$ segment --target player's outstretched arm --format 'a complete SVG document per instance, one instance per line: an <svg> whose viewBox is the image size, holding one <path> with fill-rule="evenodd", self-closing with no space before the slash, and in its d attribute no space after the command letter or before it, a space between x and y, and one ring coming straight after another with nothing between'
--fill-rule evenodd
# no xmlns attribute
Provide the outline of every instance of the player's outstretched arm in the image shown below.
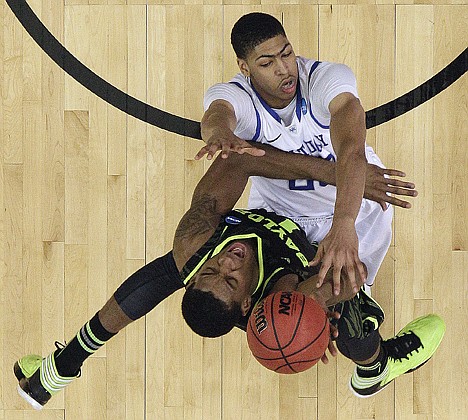
<svg viewBox="0 0 468 420"><path fill-rule="evenodd" d="M201 123L201 135L206 144L196 155L194 159L198 160L206 155L208 160L212 159L216 152L221 151L221 158L227 158L231 152L242 154L246 153L255 156L263 156L264 152L253 145L234 135L234 131L237 124L235 112L232 106L229 102L222 100L217 100L212 103L203 116Z"/></svg>
<svg viewBox="0 0 468 420"><path fill-rule="evenodd" d="M198 183L194 191L190 207L180 221L175 233L173 245L174 258L178 267L182 268L188 260L209 238L217 227L222 216L230 211L241 196L248 181L248 176L241 166L237 165L234 159L224 159L218 156Z"/></svg>
<svg viewBox="0 0 468 420"><path fill-rule="evenodd" d="M239 156L234 154L230 155L230 159L237 159L238 164L242 166L245 173L250 176L262 176L267 178L291 180L296 179L312 179L336 186L336 163L321 158L282 151L271 146L263 144L255 144L256 148L262 150L265 154L260 158L246 154ZM389 204L405 208L410 208L412 204L396 196L404 196L417 197L414 183L408 182L398 179L406 176L404 172L394 169L385 169L373 164L367 163L364 197L378 203L385 210Z"/></svg>
<svg viewBox="0 0 468 420"><path fill-rule="evenodd" d="M234 132L237 122L233 107L229 102L222 100L216 100L210 106L202 118L201 127L202 138L207 143L200 150L194 158L198 160L206 155L210 161L219 150L222 158L234 157L238 154L244 155L241 165L250 165L246 170L251 176L255 175L278 179L312 179L336 186L336 163L325 160L321 158L285 152L264 144L246 141L234 135ZM411 203L394 196L416 196L417 192L414 188L414 184L389 177L404 177L405 175L402 171L391 169L384 169L372 164L367 164L364 197L379 203L385 211L387 205L386 203L405 208L411 208Z"/></svg>
<svg viewBox="0 0 468 420"><path fill-rule="evenodd" d="M365 188L366 171L365 140L366 133L365 120L365 113L358 99L350 93L343 93L336 96L329 104L330 116L330 138L337 156L336 171L336 198L332 226L327 234L320 244L315 258L310 262L311 266L321 264L317 282L318 287L322 284L328 271L332 269L334 276L334 294L339 295L341 272L346 271L350 283L356 293L358 289L358 282L365 282L364 266L358 255L359 242L355 227L355 222L359 212Z"/></svg>

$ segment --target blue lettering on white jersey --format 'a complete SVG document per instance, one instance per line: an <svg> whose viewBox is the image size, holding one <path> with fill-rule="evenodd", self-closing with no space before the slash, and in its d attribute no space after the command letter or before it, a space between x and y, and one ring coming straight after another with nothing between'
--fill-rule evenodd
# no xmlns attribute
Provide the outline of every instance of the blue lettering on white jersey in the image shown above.
<svg viewBox="0 0 468 420"><path fill-rule="evenodd" d="M297 57L298 79L296 96L291 104L282 110L274 110L261 98L247 79L241 74L236 75L228 84L218 84L206 93L205 109L212 100L223 99L233 104L238 122L235 134L246 139L269 144L281 150L308 155L336 162L336 154L331 143L329 127L330 121L329 102L342 92L350 92L358 98L355 79L350 69L342 64L326 63ZM252 177L252 187L248 207L262 207L291 217L302 216L328 216L333 214L336 195L336 187L314 180L281 180ZM379 161L371 148L366 146L366 154L368 158L373 157L370 161ZM240 90L247 93L249 99L239 97L241 93L233 92L233 84Z"/></svg>

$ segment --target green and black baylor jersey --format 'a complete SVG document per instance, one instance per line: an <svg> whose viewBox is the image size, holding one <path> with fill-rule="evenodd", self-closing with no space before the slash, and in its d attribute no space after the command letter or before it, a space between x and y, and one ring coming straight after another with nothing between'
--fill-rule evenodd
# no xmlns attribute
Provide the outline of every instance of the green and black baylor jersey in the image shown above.
<svg viewBox="0 0 468 420"><path fill-rule="evenodd" d="M318 272L317 268L308 266L308 262L313 259L317 250L317 244L310 244L301 228L290 219L262 209L256 210L246 210L236 209L224 216L211 237L188 261L180 273L185 285L196 274L207 260L215 256L231 243L236 241L251 240L255 246L259 272L258 284L252 297L253 304L250 311L241 321L239 327L245 330L248 318L256 303L269 293L276 281L283 276L289 273L297 274L301 279L305 279Z"/></svg>

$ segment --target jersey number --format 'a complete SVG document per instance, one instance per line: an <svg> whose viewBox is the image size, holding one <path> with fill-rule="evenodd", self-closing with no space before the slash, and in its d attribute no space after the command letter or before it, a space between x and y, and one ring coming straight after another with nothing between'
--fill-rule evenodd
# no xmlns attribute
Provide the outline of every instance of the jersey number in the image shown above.
<svg viewBox="0 0 468 420"><path fill-rule="evenodd" d="M324 187L328 185L327 183L319 181L313 180L290 180L289 183L289 189L292 190L306 191L311 190L315 190L315 183L318 182L319 187ZM335 157L331 154L329 154L325 160L334 161L332 162L336 161Z"/></svg>

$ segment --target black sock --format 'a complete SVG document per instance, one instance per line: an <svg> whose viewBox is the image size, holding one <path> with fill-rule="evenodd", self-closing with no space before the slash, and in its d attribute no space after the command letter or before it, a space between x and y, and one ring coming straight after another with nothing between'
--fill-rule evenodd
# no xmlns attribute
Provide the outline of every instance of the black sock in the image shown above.
<svg viewBox="0 0 468 420"><path fill-rule="evenodd" d="M55 357L55 363L58 373L62 376L69 377L76 376L80 368L85 360L109 340L116 333L109 333L102 325L96 312L94 317L84 325L73 339L62 350L58 351Z"/></svg>
<svg viewBox="0 0 468 420"><path fill-rule="evenodd" d="M387 362L387 352L381 341L380 346L380 350L378 355L376 359L370 363L365 364L360 362L355 362L359 367L363 367L369 376L379 375L385 369Z"/></svg>

